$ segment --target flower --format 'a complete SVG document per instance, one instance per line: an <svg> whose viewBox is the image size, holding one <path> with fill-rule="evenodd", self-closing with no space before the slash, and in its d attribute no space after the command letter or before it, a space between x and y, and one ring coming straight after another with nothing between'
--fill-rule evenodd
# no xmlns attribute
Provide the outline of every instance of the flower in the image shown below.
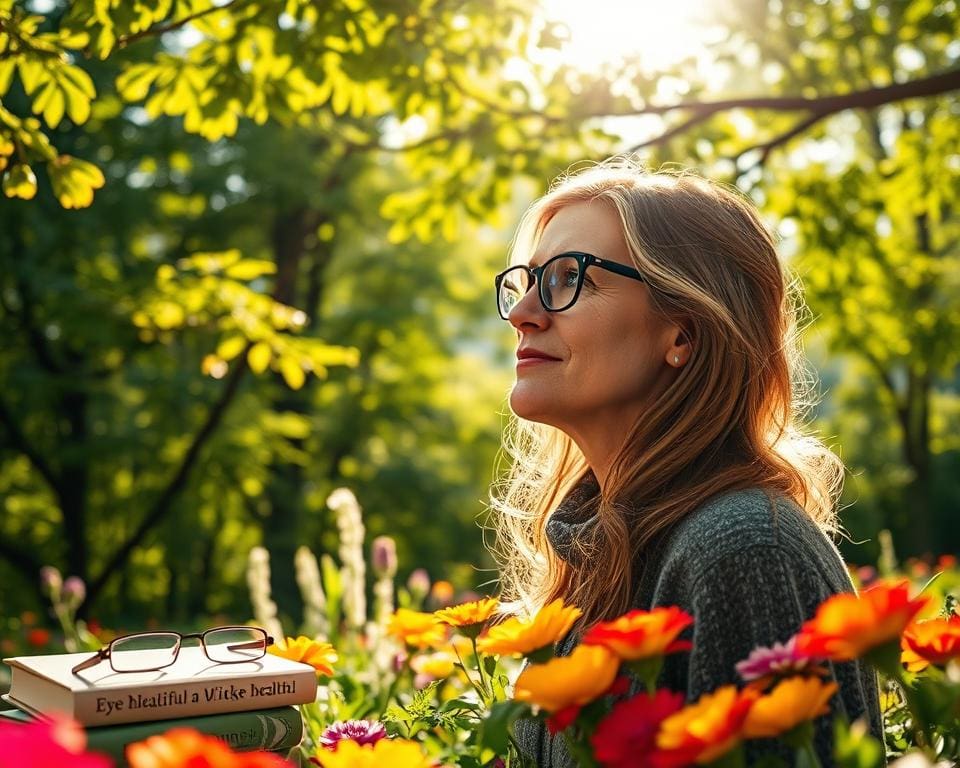
<svg viewBox="0 0 960 768"><path fill-rule="evenodd" d="M391 577L395 575L397 567L397 558L395 541L390 536L378 536L373 541L371 547L371 563L374 573L379 577Z"/></svg>
<svg viewBox="0 0 960 768"><path fill-rule="evenodd" d="M52 635L49 630L39 627L33 627L27 633L27 641L29 645L39 648L44 648L50 643Z"/></svg>
<svg viewBox="0 0 960 768"><path fill-rule="evenodd" d="M387 628L388 633L407 644L421 648L435 646L445 641L447 632L446 627L437 623L432 613L414 611L409 609L400 608L390 618Z"/></svg>
<svg viewBox="0 0 960 768"><path fill-rule="evenodd" d="M58 600L63 581L61 573L55 566L44 566L40 568L40 581L42 590L45 595L51 597L51 599Z"/></svg>
<svg viewBox="0 0 960 768"><path fill-rule="evenodd" d="M800 724L829 712L829 700L836 691L838 686L834 681L824 681L815 677L792 677L782 681L769 693L755 701L749 711L744 726L744 735L749 738L759 738L776 737L791 730Z"/></svg>
<svg viewBox="0 0 960 768"><path fill-rule="evenodd" d="M84 582L79 576L70 576L63 582L62 591L62 596L65 603L72 608L76 608L82 603L86 596L86 587Z"/></svg>
<svg viewBox="0 0 960 768"><path fill-rule="evenodd" d="M18 768L46 768L51 765L60 768L111 768L113 762L105 756L84 751L86 746L86 735L80 724L68 719L57 717L51 719L38 720L26 723L0 721L0 744L3 750L2 765L14 765Z"/></svg>
<svg viewBox="0 0 960 768"><path fill-rule="evenodd" d="M568 632L581 613L580 609L572 606L565 606L561 600L557 599L545 606L529 621L523 621L515 617L509 619L498 625L491 627L485 635L477 639L478 650L484 653L507 655L525 655L556 643Z"/></svg>
<svg viewBox="0 0 960 768"><path fill-rule="evenodd" d="M319 740L323 746L332 749L340 742L347 740L352 741L360 745L372 745L387 735L385 728L381 722L363 720L350 720L333 723L324 730Z"/></svg>
<svg viewBox="0 0 960 768"><path fill-rule="evenodd" d="M738 662L735 666L736 670L742 679L747 682L785 676L796 673L800 673L816 669L811 658L800 653L797 648L797 639L795 635L785 643L775 643L769 647L756 647L745 660Z"/></svg>
<svg viewBox="0 0 960 768"><path fill-rule="evenodd" d="M434 614L436 620L453 627L465 627L484 623L492 616L499 606L499 601L495 598L486 598L438 610Z"/></svg>
<svg viewBox="0 0 960 768"><path fill-rule="evenodd" d="M606 692L615 679L619 666L619 658L604 646L578 645L569 656L555 658L543 664L530 664L521 672L515 684L514 699L533 704L551 713L573 705L582 705L588 703Z"/></svg>
<svg viewBox="0 0 960 768"><path fill-rule="evenodd" d="M453 586L449 581L441 580L434 583L430 591L430 597L434 604L445 606L449 604L454 598L455 590Z"/></svg>
<svg viewBox="0 0 960 768"><path fill-rule="evenodd" d="M857 596L849 593L836 594L820 605L813 619L805 622L797 636L797 647L800 654L838 661L852 660L880 646L897 641L907 625L928 601L927 597L909 598L909 583L905 581L880 581Z"/></svg>
<svg viewBox="0 0 960 768"><path fill-rule="evenodd" d="M914 622L905 629L902 640L906 650L911 651L920 659L933 664L941 666L953 659L960 658L960 615L953 614L948 618L939 618Z"/></svg>
<svg viewBox="0 0 960 768"><path fill-rule="evenodd" d="M311 762L326 768L382 768L388 766L392 768L433 768L434 762L425 755L417 742L401 739L381 739L370 745L361 745L351 740L341 740L334 750L322 750L310 758Z"/></svg>
<svg viewBox="0 0 960 768"><path fill-rule="evenodd" d="M275 655L310 665L320 674L327 676L332 676L334 672L332 665L338 661L338 656L333 646L325 642L316 641L302 635L295 638L287 637L283 645L276 644L269 647L268 652Z"/></svg>
<svg viewBox="0 0 960 768"><path fill-rule="evenodd" d="M445 651L440 651L430 654L421 654L413 657L410 661L410 666L417 674L424 675L432 679L441 679L450 676L453 672L457 661L456 656Z"/></svg>
<svg viewBox="0 0 960 768"><path fill-rule="evenodd" d="M735 686L727 685L703 696L697 701L681 709L664 720L656 737L656 746L664 753L657 758L673 764L708 763L727 753L742 739L744 722L752 705L759 693L751 689L738 691Z"/></svg>
<svg viewBox="0 0 960 768"><path fill-rule="evenodd" d="M290 768L280 756L261 751L235 753L219 738L187 728L174 728L163 734L151 736L144 740L127 746L125 754L127 764L132 768L196 768L209 766L219 768Z"/></svg>
<svg viewBox="0 0 960 768"><path fill-rule="evenodd" d="M418 568L410 573L407 582L407 587L416 599L421 599L429 592L431 583L429 575L424 568Z"/></svg>
<svg viewBox="0 0 960 768"><path fill-rule="evenodd" d="M693 618L676 606L656 608L650 611L634 610L612 621L599 623L590 629L583 638L584 645L604 645L624 660L637 660L689 649L693 645L689 642L675 639L682 631L693 623Z"/></svg>
<svg viewBox="0 0 960 768"><path fill-rule="evenodd" d="M657 765L654 759L656 735L661 723L680 709L684 702L683 694L661 689L652 694L642 693L615 704L610 712L598 725L591 738L595 758L603 765L612 768L625 768L632 766Z"/></svg>

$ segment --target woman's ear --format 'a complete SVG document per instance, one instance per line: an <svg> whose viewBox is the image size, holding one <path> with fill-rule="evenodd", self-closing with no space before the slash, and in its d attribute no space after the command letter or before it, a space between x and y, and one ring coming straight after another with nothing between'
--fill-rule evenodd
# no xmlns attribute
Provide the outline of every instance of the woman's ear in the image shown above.
<svg viewBox="0 0 960 768"><path fill-rule="evenodd" d="M678 330L674 337L674 343L667 349L666 360L667 364L673 367L680 368L688 362L692 353L692 346L689 335L682 327L678 326Z"/></svg>

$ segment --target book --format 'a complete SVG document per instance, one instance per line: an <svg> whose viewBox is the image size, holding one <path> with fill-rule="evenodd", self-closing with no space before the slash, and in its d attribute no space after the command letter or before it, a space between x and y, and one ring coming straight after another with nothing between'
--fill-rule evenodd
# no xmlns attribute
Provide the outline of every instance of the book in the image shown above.
<svg viewBox="0 0 960 768"><path fill-rule="evenodd" d="M118 767L125 766L125 746L174 728L187 727L221 739L236 752L261 750L284 754L301 742L303 734L303 722L299 711L294 705L270 709L144 722L86 728L87 750L105 754L114 759ZM26 723L38 716L21 707L0 712L0 717ZM4 696L12 704L17 703L8 696Z"/></svg>
<svg viewBox="0 0 960 768"><path fill-rule="evenodd" d="M253 661L229 664L211 662L198 646L182 648L176 662L171 666L151 672L115 672L106 661L75 675L72 668L92 654L78 653L5 658L11 669L10 697L29 711L50 714L58 712L71 717L87 727L264 709L315 701L317 688L316 673L312 666L270 654Z"/></svg>

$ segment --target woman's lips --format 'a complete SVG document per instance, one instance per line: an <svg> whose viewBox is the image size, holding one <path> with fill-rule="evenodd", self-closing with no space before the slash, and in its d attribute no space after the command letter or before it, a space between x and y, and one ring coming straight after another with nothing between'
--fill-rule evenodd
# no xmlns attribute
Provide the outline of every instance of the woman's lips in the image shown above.
<svg viewBox="0 0 960 768"><path fill-rule="evenodd" d="M527 367L552 362L559 362L559 359L538 350L530 349L522 349L517 351L517 367Z"/></svg>

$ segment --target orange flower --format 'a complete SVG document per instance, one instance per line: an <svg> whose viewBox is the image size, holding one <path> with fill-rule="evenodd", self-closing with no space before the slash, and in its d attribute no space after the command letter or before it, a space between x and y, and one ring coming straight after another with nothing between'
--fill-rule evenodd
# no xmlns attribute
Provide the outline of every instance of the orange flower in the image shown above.
<svg viewBox="0 0 960 768"><path fill-rule="evenodd" d="M396 738L383 738L370 745L362 745L350 740L344 740L338 743L335 750L320 749L309 760L325 768L381 768L387 766L391 768L432 768L435 764L432 759L425 755L417 742Z"/></svg>
<svg viewBox="0 0 960 768"><path fill-rule="evenodd" d="M908 626L902 636L904 655L909 656L911 651L917 658L907 658L915 665L922 661L942 666L951 660L960 658L960 615L953 614L948 618L939 618L915 622ZM926 664L918 668L925 668Z"/></svg>
<svg viewBox="0 0 960 768"><path fill-rule="evenodd" d="M446 678L453 674L457 660L453 654L443 651L439 651L431 654L420 654L410 658L410 665L414 672L436 679Z"/></svg>
<svg viewBox="0 0 960 768"><path fill-rule="evenodd" d="M545 606L529 621L523 621L515 617L490 628L486 634L477 640L478 650L484 653L506 655L525 655L546 647L555 643L565 636L581 613L580 609L572 606L565 606L560 598Z"/></svg>
<svg viewBox="0 0 960 768"><path fill-rule="evenodd" d="M316 641L304 636L300 636L295 639L288 637L282 645L271 645L268 649L269 653L313 666L317 673L327 676L332 676L334 672L332 665L338 661L338 655L330 643Z"/></svg>
<svg viewBox="0 0 960 768"><path fill-rule="evenodd" d="M656 608L650 611L634 610L612 621L599 623L589 630L584 637L583 644L604 645L624 660L637 660L689 649L692 645L687 641L678 641L676 636L693 623L693 618L676 606Z"/></svg>
<svg viewBox="0 0 960 768"><path fill-rule="evenodd" d="M132 768L193 768L197 766L208 766L212 768L288 768L288 764L280 756L260 751L239 754L232 752L226 744L218 738L186 728L175 728L163 734L149 737L145 740L128 745L125 754L127 764Z"/></svg>
<svg viewBox="0 0 960 768"><path fill-rule="evenodd" d="M455 594L455 590L453 586L449 581L439 580L433 584L430 592L430 596L434 604L447 605L453 600Z"/></svg>
<svg viewBox="0 0 960 768"><path fill-rule="evenodd" d="M434 615L437 621L455 627L466 627L486 622L494 613L500 604L496 598L485 598L477 601L469 602L436 611Z"/></svg>
<svg viewBox="0 0 960 768"><path fill-rule="evenodd" d="M750 688L739 692L734 685L720 687L712 693L704 695L696 702L685 707L662 722L656 740L657 748L666 753L664 757L672 764L676 759L682 764L711 762L734 748L742 740L744 722L753 703L760 694Z"/></svg>
<svg viewBox="0 0 960 768"><path fill-rule="evenodd" d="M572 706L585 705L607 691L615 679L619 666L619 660L613 652L602 646L578 645L569 656L555 658L543 664L529 664L517 679L514 690L514 699L536 705L550 713Z"/></svg>
<svg viewBox="0 0 960 768"><path fill-rule="evenodd" d="M815 677L795 676L783 680L769 693L756 701L750 709L744 725L744 735L749 738L759 738L776 737L791 730L802 723L813 719L829 712L829 700L837 689L837 684L831 681L827 682Z"/></svg>
<svg viewBox="0 0 960 768"><path fill-rule="evenodd" d="M910 600L908 581L880 581L858 596L847 593L834 595L819 606L814 617L803 625L797 636L797 647L801 654L838 661L852 660L879 646L897 641L907 625L929 600L926 596Z"/></svg>
<svg viewBox="0 0 960 768"><path fill-rule="evenodd" d="M433 613L421 612L400 608L390 618L387 629L388 633L407 644L421 648L432 647L444 642L447 634L446 627L437 623Z"/></svg>

